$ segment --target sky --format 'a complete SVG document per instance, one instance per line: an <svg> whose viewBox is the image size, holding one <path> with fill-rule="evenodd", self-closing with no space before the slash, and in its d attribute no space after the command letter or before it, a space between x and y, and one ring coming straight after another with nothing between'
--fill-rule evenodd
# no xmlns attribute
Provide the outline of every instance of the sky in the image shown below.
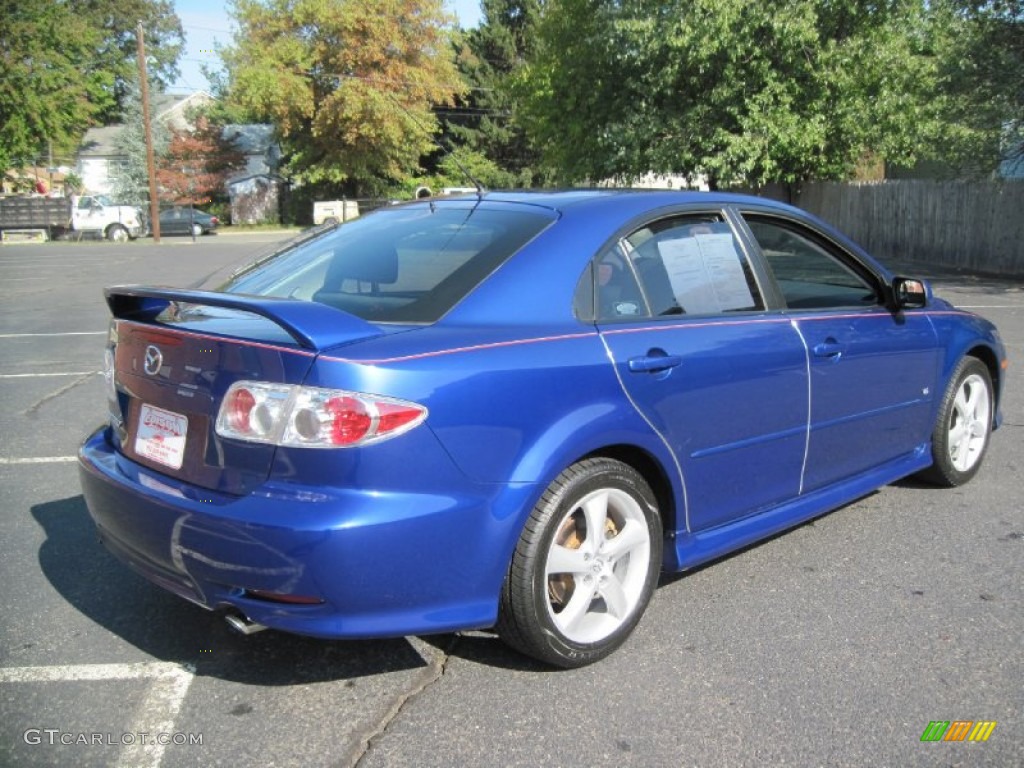
<svg viewBox="0 0 1024 768"><path fill-rule="evenodd" d="M203 65L219 67L219 60L214 49L217 43L226 44L231 43L233 23L226 10L227 0L174 0L175 10L182 22L186 38L185 50L179 64L181 74L170 90L174 93L189 93L199 90L207 90L210 86L200 70ZM476 27L481 16L479 0L445 0L445 7L457 17L462 28Z"/></svg>

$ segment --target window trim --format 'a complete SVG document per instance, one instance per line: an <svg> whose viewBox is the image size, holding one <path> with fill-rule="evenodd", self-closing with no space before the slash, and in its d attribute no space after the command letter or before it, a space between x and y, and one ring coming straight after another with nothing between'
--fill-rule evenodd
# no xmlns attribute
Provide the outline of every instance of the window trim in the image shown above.
<svg viewBox="0 0 1024 768"><path fill-rule="evenodd" d="M778 301L778 309L791 313L826 312L834 311L847 312L854 310L872 311L889 308L888 281L886 277L856 254L807 220L781 211L755 208L747 206L734 206L732 212L739 218L757 256L757 260L770 280ZM747 219L748 216L770 223L778 223L781 227L806 238L867 283L873 288L877 302L871 306L856 306L805 308L790 308L777 278Z"/></svg>

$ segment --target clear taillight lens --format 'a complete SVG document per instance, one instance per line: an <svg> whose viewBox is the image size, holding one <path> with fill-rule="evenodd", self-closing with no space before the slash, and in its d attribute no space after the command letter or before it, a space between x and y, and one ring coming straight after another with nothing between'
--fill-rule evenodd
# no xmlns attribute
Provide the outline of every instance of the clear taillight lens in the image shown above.
<svg viewBox="0 0 1024 768"><path fill-rule="evenodd" d="M415 403L360 393L314 387L268 384L260 382L240 381L230 387L221 404L216 423L216 432L223 437L293 447L330 448L359 446L397 436L419 425L427 417L427 409Z"/></svg>

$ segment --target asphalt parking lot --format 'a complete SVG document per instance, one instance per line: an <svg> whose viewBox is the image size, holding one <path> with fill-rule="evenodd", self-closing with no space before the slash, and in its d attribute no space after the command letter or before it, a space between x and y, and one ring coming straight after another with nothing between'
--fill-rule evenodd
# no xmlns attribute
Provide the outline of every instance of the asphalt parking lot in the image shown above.
<svg viewBox="0 0 1024 768"><path fill-rule="evenodd" d="M151 766L625 766L1014 766L1024 764L1024 582L1020 575L1024 546L1024 284L949 274L936 276L936 292L997 322L1011 357L1002 428L994 434L985 466L972 484L940 491L911 481L895 484L807 525L684 576L665 579L634 637L610 659L583 670L553 672L509 651L488 633L356 642L327 642L267 632L245 638L230 631L222 619L151 586L116 562L97 542L79 489L74 456L81 439L104 419L105 401L100 370L107 322L102 286L136 282L187 285L203 274L270 247L281 236L273 233L113 245L103 243L8 245L0 249L0 585L0 765ZM995 721L986 742L921 742L929 722Z"/></svg>

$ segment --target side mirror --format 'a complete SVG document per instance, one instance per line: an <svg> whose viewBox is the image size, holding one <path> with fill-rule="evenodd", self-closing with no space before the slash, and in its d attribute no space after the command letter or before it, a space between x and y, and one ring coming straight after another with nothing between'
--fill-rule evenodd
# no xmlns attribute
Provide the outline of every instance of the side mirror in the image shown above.
<svg viewBox="0 0 1024 768"><path fill-rule="evenodd" d="M919 308L925 307L931 298L932 292L929 284L925 281L917 279L904 277L896 277L892 283L892 293L896 309Z"/></svg>

